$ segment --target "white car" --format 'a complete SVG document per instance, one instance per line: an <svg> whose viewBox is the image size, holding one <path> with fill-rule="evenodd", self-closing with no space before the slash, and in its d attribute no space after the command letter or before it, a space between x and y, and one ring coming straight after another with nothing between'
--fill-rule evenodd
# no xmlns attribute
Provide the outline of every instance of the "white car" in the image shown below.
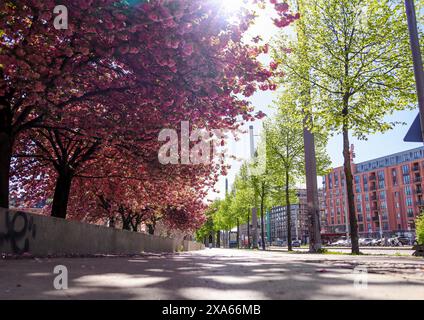
<svg viewBox="0 0 424 320"><path fill-rule="evenodd" d="M371 246L373 242L374 239L370 238L363 238L359 239L359 244L363 246Z"/></svg>
<svg viewBox="0 0 424 320"><path fill-rule="evenodd" d="M331 244L331 245L336 246L345 246L347 245L347 241L343 239L341 239L337 241Z"/></svg>

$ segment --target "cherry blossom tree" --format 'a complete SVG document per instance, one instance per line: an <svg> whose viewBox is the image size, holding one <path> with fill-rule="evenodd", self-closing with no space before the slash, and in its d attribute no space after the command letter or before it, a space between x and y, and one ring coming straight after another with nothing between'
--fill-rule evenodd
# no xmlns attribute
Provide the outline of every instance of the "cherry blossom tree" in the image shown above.
<svg viewBox="0 0 424 320"><path fill-rule="evenodd" d="M164 168L157 163L158 135L163 128L177 128L181 121L189 119L194 127L237 129L242 122L261 117L245 98L250 96L257 90L274 90L276 85L272 82L273 69L262 65L257 58L268 51L268 45L246 44L241 40L255 16L250 9L239 9L236 23L222 15L222 9L217 0L169 1L150 1L131 6L123 2L108 0L68 0L62 2L71 12L68 29L56 30L53 25L55 2L21 0L0 3L0 146L0 207L8 207L10 173L14 192L25 190L28 201L52 198L52 215L65 218L69 201L72 214L79 215L73 203L86 207L79 200L83 191L92 200L85 203L97 210L100 202L106 212L127 212L123 216L145 217L138 222L159 211L173 226L183 225L182 221L188 221L188 214L200 212L200 199L219 175L218 167L176 166ZM271 0L278 16L273 23L283 28L298 17L290 13L286 4ZM169 189L164 189L170 176L173 180ZM179 195L175 195L175 187L186 191ZM184 204L182 199L188 194L191 198ZM137 205L131 204L137 198Z"/></svg>

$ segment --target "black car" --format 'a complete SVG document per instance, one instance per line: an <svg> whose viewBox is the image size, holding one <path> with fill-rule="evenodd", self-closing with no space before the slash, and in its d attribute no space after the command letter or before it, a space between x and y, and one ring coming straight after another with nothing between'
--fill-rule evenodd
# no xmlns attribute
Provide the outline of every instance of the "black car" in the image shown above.
<svg viewBox="0 0 424 320"><path fill-rule="evenodd" d="M411 239L407 237L403 236L399 236L401 237L397 237L398 241L401 243L403 244L401 245L410 245L411 243Z"/></svg>

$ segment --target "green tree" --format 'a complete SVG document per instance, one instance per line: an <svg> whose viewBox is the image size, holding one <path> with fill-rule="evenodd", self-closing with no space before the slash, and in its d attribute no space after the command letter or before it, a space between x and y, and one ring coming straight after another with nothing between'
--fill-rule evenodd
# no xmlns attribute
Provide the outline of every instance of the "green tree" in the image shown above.
<svg viewBox="0 0 424 320"><path fill-rule="evenodd" d="M415 223L416 225L416 233L418 244L423 245L424 245L424 214L422 214L418 217L417 218Z"/></svg>
<svg viewBox="0 0 424 320"><path fill-rule="evenodd" d="M304 127L302 111L298 109L297 105L300 97L287 87L285 91L280 97L276 105L278 109L276 117L268 121L265 126L265 130L267 137L267 164L273 178L274 186L278 188L284 188L284 203L286 207L287 221L288 250L292 252L291 217L291 205L292 201L296 196L296 183L304 181L305 171L305 164L303 134ZM316 134L316 156L319 173L324 173L331 163L326 151L327 139L327 134Z"/></svg>
<svg viewBox="0 0 424 320"><path fill-rule="evenodd" d="M230 210L235 217L237 223L238 241L238 245L239 247L240 229L240 223L247 223L248 233L249 238L248 241L248 247L250 247L250 218L252 209L255 205L254 191L249 183L249 178L247 174L247 165L245 162L241 167L239 172L235 178L234 185L235 195L232 202Z"/></svg>
<svg viewBox="0 0 424 320"><path fill-rule="evenodd" d="M302 42L303 47L293 46L292 57L285 51L280 51L279 59L292 80L297 78L301 83L310 85L308 98L310 102L303 105L307 113L314 115L314 122L319 121L320 126L314 126L314 131L323 126L335 133L340 133L343 138L344 171L346 181L349 218L352 244L352 253L359 253L357 222L354 199L352 168L350 149L350 135L364 140L368 134L383 132L392 128L396 123L387 122L386 116L396 111L411 107L416 100L408 33L403 3L402 1L376 0L297 0L297 5L302 17L297 25L298 34L308 39ZM289 41L282 41L284 43L290 45Z"/></svg>
<svg viewBox="0 0 424 320"><path fill-rule="evenodd" d="M265 210L271 200L271 192L273 188L273 181L268 166L266 154L267 147L266 134L266 130L264 130L261 135L261 139L258 145L255 158L249 163L249 175L251 186L253 190L255 202L255 208L259 208L260 213L261 231L261 241L262 249L266 250L265 236L264 215ZM255 241L257 236L255 234L253 246L256 248L257 244Z"/></svg>
<svg viewBox="0 0 424 320"><path fill-rule="evenodd" d="M210 235L213 238L217 230L218 230L216 224L214 223L215 217L217 213L220 206L221 200L217 199L217 200L213 201L206 211L205 214L207 219L203 226L201 228L197 230L196 235L196 239L198 240L202 240L205 244L206 245L208 243Z"/></svg>

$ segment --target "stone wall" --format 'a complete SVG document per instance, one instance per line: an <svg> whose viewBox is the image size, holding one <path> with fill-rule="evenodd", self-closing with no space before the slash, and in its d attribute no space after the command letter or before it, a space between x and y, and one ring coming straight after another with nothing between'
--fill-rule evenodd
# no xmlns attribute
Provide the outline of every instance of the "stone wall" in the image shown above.
<svg viewBox="0 0 424 320"><path fill-rule="evenodd" d="M0 209L0 253L13 254L22 254L26 252L35 256L76 254L77 255L102 254L138 254L144 252L170 252L199 250L204 249L203 245L195 242L161 237L121 230L61 219L12 210Z"/></svg>

